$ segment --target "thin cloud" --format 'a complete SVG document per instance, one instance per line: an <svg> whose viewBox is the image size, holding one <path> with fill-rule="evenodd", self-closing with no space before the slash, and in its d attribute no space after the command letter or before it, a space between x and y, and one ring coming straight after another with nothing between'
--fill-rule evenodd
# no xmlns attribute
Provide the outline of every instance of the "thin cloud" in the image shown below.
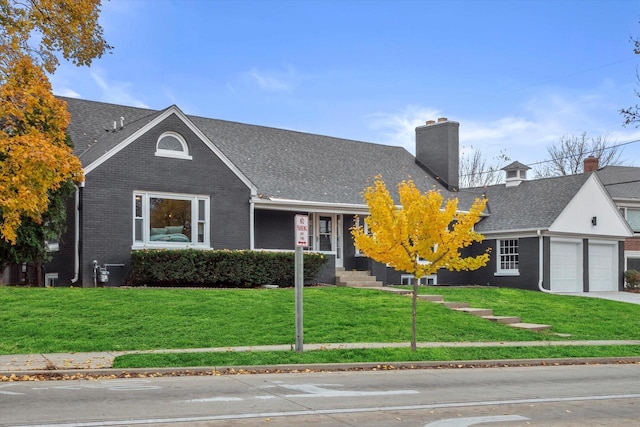
<svg viewBox="0 0 640 427"><path fill-rule="evenodd" d="M143 108L150 108L147 104L140 100L130 93L132 84L126 82L110 81L104 76L104 72L98 69L99 70L94 70L90 73L93 80L102 91L102 95L100 98L106 102L133 106Z"/></svg>
<svg viewBox="0 0 640 427"><path fill-rule="evenodd" d="M605 82L602 86L578 93L572 93L554 88L539 90L519 106L512 108L513 112L507 116L486 118L481 121L468 119L464 117L449 117L460 123L460 147L468 152L470 147L481 152L485 158L493 158L505 154L514 160L529 164L547 159L547 147L558 141L565 135L578 135L584 132L593 137L606 136L611 144L634 140L640 138L640 129L611 128L610 123L619 115L617 107L613 105L607 96L612 90L612 82ZM424 124L425 119L435 119L441 115L438 109L425 106L412 105L399 112L389 113L379 113L372 115L371 126L374 130L381 131L386 139L384 143L401 146L414 153L415 127Z"/></svg>
<svg viewBox="0 0 640 427"><path fill-rule="evenodd" d="M465 143L474 144L485 141L491 141L502 140L511 136L520 134L533 132L537 124L522 117L506 117L488 122L466 121L461 127L460 134Z"/></svg>
<svg viewBox="0 0 640 427"><path fill-rule="evenodd" d="M415 154L415 128L419 126L424 125L427 120L439 118L440 114L437 109L419 106L409 105L402 111L391 113L375 113L371 115L370 127L374 130L381 131L384 136L384 143L389 145L400 146L406 149L410 152Z"/></svg>
<svg viewBox="0 0 640 427"><path fill-rule="evenodd" d="M72 98L81 98L82 96L77 87L76 68L78 67L70 68L67 63L62 63L57 72L49 76L49 78L54 94ZM74 84L70 83L73 80Z"/></svg>
<svg viewBox="0 0 640 427"><path fill-rule="evenodd" d="M243 74L249 81L260 89L267 92L292 92L298 77L296 71L291 67L286 67L285 71L265 71L254 68Z"/></svg>
<svg viewBox="0 0 640 427"><path fill-rule="evenodd" d="M63 88L55 90L55 94L59 96L62 96L72 98L81 98L81 95L77 92L70 88Z"/></svg>

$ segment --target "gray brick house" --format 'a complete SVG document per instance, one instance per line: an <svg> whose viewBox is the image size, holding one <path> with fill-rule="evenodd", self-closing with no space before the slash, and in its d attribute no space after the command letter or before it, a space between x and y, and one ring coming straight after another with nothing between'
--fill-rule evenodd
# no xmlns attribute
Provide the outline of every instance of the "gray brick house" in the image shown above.
<svg viewBox="0 0 640 427"><path fill-rule="evenodd" d="M330 260L316 280L335 284L336 269L368 271L384 284L410 283L410 277L359 255L355 249L349 231L355 216L368 214L360 193L379 174L393 191L396 183L411 178L422 191L434 188L449 197L459 197L461 211L469 207L475 197L486 195L489 201L486 214L477 227L488 239L470 250L493 247L492 262L480 271L456 274L445 272L423 280L442 284L475 283L536 289L567 290L565 272L553 262L560 250L566 260L571 260L571 250L561 244L572 240L580 244L572 261L576 271L574 291L621 287L621 243L632 233L595 174L544 180L526 181L526 166L515 163L507 173L508 183L483 189L458 190L458 123L444 119L416 128L416 157L403 148L186 115L176 105L160 111L65 98L72 118L69 130L75 150L85 169L85 180L69 203L68 228L51 263L46 266L49 281L60 285L93 286L100 283L94 265L109 267L108 286L125 284L132 250L148 248L172 248L294 250L294 215L310 215L311 250L326 253ZM596 272L588 268L597 263L589 257L592 252L605 253L609 264Z"/></svg>

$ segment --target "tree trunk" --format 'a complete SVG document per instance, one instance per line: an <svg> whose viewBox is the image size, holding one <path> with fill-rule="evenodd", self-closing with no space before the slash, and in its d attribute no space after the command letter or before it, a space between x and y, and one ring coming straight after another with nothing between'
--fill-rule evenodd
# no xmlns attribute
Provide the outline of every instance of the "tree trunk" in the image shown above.
<svg viewBox="0 0 640 427"><path fill-rule="evenodd" d="M43 285L42 263L43 262L39 261L38 260L35 264L35 273L36 277L35 279L35 283L37 287L42 287Z"/></svg>

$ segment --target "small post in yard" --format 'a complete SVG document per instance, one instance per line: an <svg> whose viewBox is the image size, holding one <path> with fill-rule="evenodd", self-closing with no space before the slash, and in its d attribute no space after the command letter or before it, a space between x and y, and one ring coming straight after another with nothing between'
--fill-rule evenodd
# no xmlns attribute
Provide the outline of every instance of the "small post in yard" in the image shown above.
<svg viewBox="0 0 640 427"><path fill-rule="evenodd" d="M303 298L304 274L303 247L308 246L308 216L302 215L295 215L295 234L296 238L295 253L295 327L296 337L295 350L299 353L303 353Z"/></svg>

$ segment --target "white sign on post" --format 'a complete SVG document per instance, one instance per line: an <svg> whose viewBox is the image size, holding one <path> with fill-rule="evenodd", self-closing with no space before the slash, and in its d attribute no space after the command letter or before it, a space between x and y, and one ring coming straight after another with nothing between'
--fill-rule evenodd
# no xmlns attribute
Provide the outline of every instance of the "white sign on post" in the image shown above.
<svg viewBox="0 0 640 427"><path fill-rule="evenodd" d="M296 246L306 247L309 246L309 222L308 216L304 215L295 215L295 228L296 242Z"/></svg>
<svg viewBox="0 0 640 427"><path fill-rule="evenodd" d="M303 349L303 298L304 274L303 247L309 246L309 229L308 216L304 215L295 215L295 235L296 239L295 256L295 329L296 334L295 347L296 352L302 353Z"/></svg>

